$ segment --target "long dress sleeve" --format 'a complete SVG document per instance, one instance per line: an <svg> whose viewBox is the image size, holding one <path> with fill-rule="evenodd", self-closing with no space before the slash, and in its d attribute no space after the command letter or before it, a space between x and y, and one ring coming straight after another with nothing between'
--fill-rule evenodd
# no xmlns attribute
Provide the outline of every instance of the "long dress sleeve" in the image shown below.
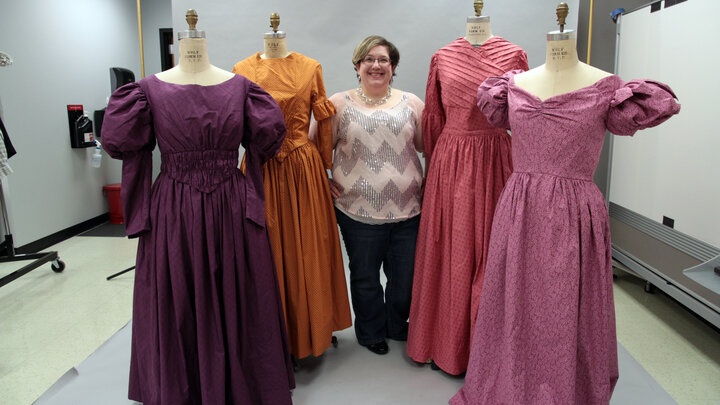
<svg viewBox="0 0 720 405"><path fill-rule="evenodd" d="M313 78L312 103L312 111L317 127L314 137L314 141L320 153L325 169L330 169L332 166L332 153L333 147L332 122L331 118L337 113L334 105L327 98L322 75L322 67L318 64Z"/></svg>
<svg viewBox="0 0 720 405"><path fill-rule="evenodd" d="M113 158L122 160L122 178L121 195L127 235L132 238L150 230L150 206L152 171L152 151L155 146L155 138L152 125L152 116L146 96L138 83L131 83L117 89L111 96L104 117L102 129L102 145L106 152Z"/></svg>
<svg viewBox="0 0 720 405"><path fill-rule="evenodd" d="M284 118L282 111L272 97L255 83L248 82L249 86L245 102L244 131L242 144L246 151L245 156L246 195L247 203L246 218L250 220L261 227L265 227L264 191L262 165L278 152L286 135L286 130Z"/></svg>
<svg viewBox="0 0 720 405"><path fill-rule="evenodd" d="M632 135L639 130L659 125L680 111L680 105L676 101L676 96L668 86L659 82L647 80L633 80L616 90L611 102L606 124L607 128L611 133L619 135Z"/></svg>
<svg viewBox="0 0 720 405"><path fill-rule="evenodd" d="M506 129L510 129L508 110L508 99L507 101L509 78L522 71L520 70L513 70L500 77L489 77L478 87L477 101L477 105L488 121L493 126Z"/></svg>
<svg viewBox="0 0 720 405"><path fill-rule="evenodd" d="M422 115L422 130L425 156L430 160L433 149L445 125L446 119L445 112L442 104L440 82L438 76L438 68L437 55L434 55L431 60L430 68L427 83L424 109Z"/></svg>

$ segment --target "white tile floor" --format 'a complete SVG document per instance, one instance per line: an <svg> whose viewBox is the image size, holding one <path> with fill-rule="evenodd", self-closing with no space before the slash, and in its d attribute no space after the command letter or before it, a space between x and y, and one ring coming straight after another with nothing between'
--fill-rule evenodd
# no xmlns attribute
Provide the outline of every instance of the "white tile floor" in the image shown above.
<svg viewBox="0 0 720 405"><path fill-rule="evenodd" d="M625 273L618 272L619 277L614 284L617 329L618 339L632 355L679 404L720 404L720 333L693 315L666 295L659 292L652 294L644 293L644 281Z"/></svg>
<svg viewBox="0 0 720 405"><path fill-rule="evenodd" d="M131 266L134 262L136 241L113 237L74 237L51 248L58 251L67 268L63 273L56 274L46 265L1 288L0 293L0 404L29 404L36 399L69 369L79 364L130 320L133 272L107 282L105 276ZM643 283L630 275L621 273L615 285L618 339L631 354L662 386L680 404L720 404L720 333L709 327L662 293L648 294L643 291ZM415 404L423 396L423 403L446 403L447 392L454 392L463 380L398 360L401 356L376 356L356 345L350 329L339 333L340 348L332 349L321 359L305 363L297 374L298 386L294 398L297 403L337 403L356 390L371 392L388 381L377 381L378 387L352 387L352 373L365 374L371 372L372 363L384 368L398 367L414 376L388 382L394 386L416 385L428 389L417 392L418 398L405 398ZM352 367L342 382L332 383L337 366L363 358L362 367ZM338 388L322 390L322 399L315 390L301 389L321 381ZM22 266L21 262L0 264L0 278ZM402 353L403 343L391 342L391 352ZM350 352L338 362L331 361L343 352ZM400 403L388 397L379 403Z"/></svg>

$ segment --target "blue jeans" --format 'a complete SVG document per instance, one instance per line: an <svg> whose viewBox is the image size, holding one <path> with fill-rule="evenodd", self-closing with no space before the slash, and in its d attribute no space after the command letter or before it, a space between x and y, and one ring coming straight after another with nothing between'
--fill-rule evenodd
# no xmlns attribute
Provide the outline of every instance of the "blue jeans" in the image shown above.
<svg viewBox="0 0 720 405"><path fill-rule="evenodd" d="M354 325L357 340L362 346L384 341L386 337L396 340L406 340L407 336L414 267L415 249L420 215L400 222L374 225L358 222L336 209L336 215L349 259L351 296L355 317ZM380 279L380 271L381 265L387 279L384 294Z"/></svg>

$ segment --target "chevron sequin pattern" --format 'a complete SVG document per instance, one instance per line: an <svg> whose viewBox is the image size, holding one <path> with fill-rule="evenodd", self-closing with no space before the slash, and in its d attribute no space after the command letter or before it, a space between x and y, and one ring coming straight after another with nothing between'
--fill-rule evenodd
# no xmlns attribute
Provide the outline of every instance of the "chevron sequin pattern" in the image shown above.
<svg viewBox="0 0 720 405"><path fill-rule="evenodd" d="M419 129L417 125L421 114L422 102L418 99L415 106L410 102L407 92L397 105L388 109L377 110L360 108L348 97L344 98L347 104L336 116L339 121L337 128L338 141L336 146L333 164L333 179L341 185L343 191L336 201L337 206L355 216L372 219L394 221L411 217L419 213L421 200L419 194L422 181L422 166L415 148L414 139Z"/></svg>
<svg viewBox="0 0 720 405"><path fill-rule="evenodd" d="M412 110L407 106L401 109L399 114L393 116L382 110L376 110L368 116L350 105L343 114L339 129L341 133L346 133L348 127L351 122L356 123L371 135L375 133L378 127L383 126L389 129L395 136L399 135L402 129L412 116Z"/></svg>
<svg viewBox="0 0 720 405"><path fill-rule="evenodd" d="M358 196L363 196L371 205L376 211L380 211L388 202L393 202L401 210L405 209L409 202L413 201L417 202L418 192L420 188L420 184L414 179L408 188L402 193L394 182L390 182L379 192L365 179L360 177L351 188L349 193L343 194L337 201L342 204L344 202L351 202ZM371 216L367 211L362 210L362 215L358 209L357 215L364 216ZM386 217L386 219L393 219L394 217Z"/></svg>
<svg viewBox="0 0 720 405"><path fill-rule="evenodd" d="M353 141L352 156L349 156L340 150L336 155L337 165L343 172L347 176L359 161L363 161L373 172L378 173L382 170L385 164L391 164L397 171L402 173L409 164L414 164L418 171L422 171L422 167L419 161L413 144L407 144L400 154L396 153L388 143L383 142L380 148L374 153L357 139Z"/></svg>

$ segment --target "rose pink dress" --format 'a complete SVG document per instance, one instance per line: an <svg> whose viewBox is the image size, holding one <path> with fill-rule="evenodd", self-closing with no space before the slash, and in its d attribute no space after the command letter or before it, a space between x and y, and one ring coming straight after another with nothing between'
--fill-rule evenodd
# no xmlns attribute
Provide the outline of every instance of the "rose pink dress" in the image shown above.
<svg viewBox="0 0 720 405"><path fill-rule="evenodd" d="M462 37L437 51L432 57L426 92L426 104L423 113L423 137L426 159L429 169L424 191L423 206L415 256L415 269L407 348L408 355L417 362L424 362L431 359L446 372L458 375L466 370L470 344L482 283L493 214L497 200L512 170L511 153L511 139L506 130L491 126L476 105L476 89L487 77L500 75L512 69L528 69L526 54L522 49L497 35L476 48Z"/></svg>
<svg viewBox="0 0 720 405"><path fill-rule="evenodd" d="M464 387L450 400L451 404L608 404L618 377L617 348L612 289L611 249L608 216L603 196L592 180L606 131L621 135L632 135L638 130L660 124L680 110L672 92L665 84L649 81L623 82L618 76L609 76L592 85L542 101L514 84L515 71L485 80L478 90L478 105L493 126L512 129L514 170L503 191L495 212L485 277Z"/></svg>

